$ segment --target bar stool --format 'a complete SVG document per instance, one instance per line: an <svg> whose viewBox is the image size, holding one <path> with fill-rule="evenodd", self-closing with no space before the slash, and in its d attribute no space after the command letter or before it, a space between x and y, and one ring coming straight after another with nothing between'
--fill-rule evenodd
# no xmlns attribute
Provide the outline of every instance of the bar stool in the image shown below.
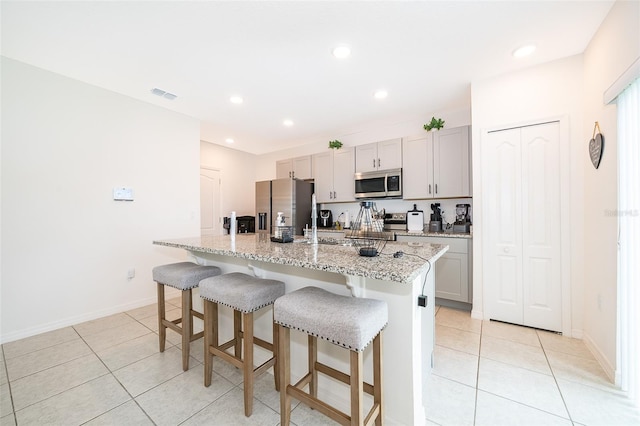
<svg viewBox="0 0 640 426"><path fill-rule="evenodd" d="M291 403L291 396L343 425L356 425L371 424L375 418L375 425L381 425L383 420L382 358L381 350L382 340L382 330L388 322L388 310L386 302L373 299L347 297L334 294L316 287L304 287L279 298L274 305L274 320L279 326L279 336L278 359L280 379L281 417L281 426L290 425ZM351 404L350 415L343 412L317 398L317 373L322 373L350 386ZM308 334L308 373L295 384L291 386L290 369L290 329L298 330ZM350 375L346 374L319 362L317 356L317 337L350 350ZM373 340L373 385L363 382L363 351ZM365 418L363 415L363 391L374 396L373 405ZM309 393L301 390L309 384Z"/></svg>
<svg viewBox="0 0 640 426"><path fill-rule="evenodd" d="M182 336L182 358L183 370L187 371L189 367L189 360L190 342L203 337L203 332L193 334L193 316L203 319L203 315L192 308L192 289L198 286L199 282L203 279L221 274L221 269L215 266L204 266L189 262L181 262L154 267L152 271L153 280L157 283L159 335L159 351L164 353L166 340L166 329L170 328ZM165 297L164 286L166 285L179 289L182 293L181 307L182 311L181 318L172 321L166 320ZM176 324L181 323L181 327Z"/></svg>
<svg viewBox="0 0 640 426"><path fill-rule="evenodd" d="M254 326L253 313L262 308L272 305L276 299L285 294L285 284L281 281L257 278L243 273L230 273L209 278L200 282L200 295L203 300L204 308L204 326L205 364L204 383L205 387L210 386L212 378L213 360L213 354L230 363L243 371L244 381L244 404L245 416L249 417L252 413L254 380L272 366L274 367L275 389L279 390L278 372L276 362L276 354L278 337L277 326L273 323L273 344L254 336ZM233 338L226 343L218 344L218 303L234 309L234 329ZM258 367L254 369L253 360L254 344L264 348L272 352L273 356ZM226 350L234 346L234 355L229 354Z"/></svg>

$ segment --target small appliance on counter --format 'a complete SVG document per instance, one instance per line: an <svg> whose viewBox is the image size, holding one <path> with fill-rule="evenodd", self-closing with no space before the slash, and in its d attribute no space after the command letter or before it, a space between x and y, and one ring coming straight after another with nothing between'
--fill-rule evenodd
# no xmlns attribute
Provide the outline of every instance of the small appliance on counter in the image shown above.
<svg viewBox="0 0 640 426"><path fill-rule="evenodd" d="M470 217L470 204L456 204L456 219L453 225L453 233L469 233L471 225L472 225Z"/></svg>
<svg viewBox="0 0 640 426"><path fill-rule="evenodd" d="M237 216L236 219L236 233L255 233L255 216ZM223 217L223 227L228 235L231 229L231 217Z"/></svg>
<svg viewBox="0 0 640 426"><path fill-rule="evenodd" d="M320 210L318 215L317 222L317 226L323 228L332 228L333 226L332 210Z"/></svg>
<svg viewBox="0 0 640 426"><path fill-rule="evenodd" d="M407 228L407 213L385 213L384 218L384 231L405 231Z"/></svg>
<svg viewBox="0 0 640 426"><path fill-rule="evenodd" d="M424 214L422 210L418 210L416 204L413 205L413 210L407 212L406 221L407 219L407 232L422 233L424 228Z"/></svg>
<svg viewBox="0 0 640 426"><path fill-rule="evenodd" d="M431 208L433 213L430 216L429 228L429 232L442 232L442 214L441 210L440 203L432 203Z"/></svg>

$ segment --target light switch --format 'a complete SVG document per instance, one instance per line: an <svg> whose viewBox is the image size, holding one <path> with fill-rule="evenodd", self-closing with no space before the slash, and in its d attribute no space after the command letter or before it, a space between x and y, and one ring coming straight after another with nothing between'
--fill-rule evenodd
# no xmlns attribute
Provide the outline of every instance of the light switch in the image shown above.
<svg viewBox="0 0 640 426"><path fill-rule="evenodd" d="M133 196L133 192L132 188L124 187L117 187L113 189L113 199L117 201L132 201L134 200Z"/></svg>

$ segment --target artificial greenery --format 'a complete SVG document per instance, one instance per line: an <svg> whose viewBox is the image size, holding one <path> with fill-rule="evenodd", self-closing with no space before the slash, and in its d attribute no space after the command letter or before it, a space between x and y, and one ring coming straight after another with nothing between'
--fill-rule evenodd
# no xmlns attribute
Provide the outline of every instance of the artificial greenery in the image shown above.
<svg viewBox="0 0 640 426"><path fill-rule="evenodd" d="M329 141L329 148L334 149L339 149L341 148L343 144L338 140L332 140L334 141Z"/></svg>
<svg viewBox="0 0 640 426"><path fill-rule="evenodd" d="M438 130L444 127L445 121L439 118L437 119L434 117L432 117L431 121L423 126L425 130L429 131L434 130L432 129Z"/></svg>

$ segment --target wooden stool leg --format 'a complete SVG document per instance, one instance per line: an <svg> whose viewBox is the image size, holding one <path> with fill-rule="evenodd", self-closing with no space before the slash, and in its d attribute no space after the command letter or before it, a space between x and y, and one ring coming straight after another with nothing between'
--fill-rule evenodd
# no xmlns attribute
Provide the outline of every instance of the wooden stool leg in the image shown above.
<svg viewBox="0 0 640 426"><path fill-rule="evenodd" d="M213 313L213 303L203 298L204 320L204 386L209 388L212 378L212 366L213 356L210 352L209 349L213 342L214 327L213 320L214 322Z"/></svg>
<svg viewBox="0 0 640 426"><path fill-rule="evenodd" d="M159 351L163 353L165 349L166 335L166 328L164 325L165 316L165 312L164 285L160 283L157 283L157 295L158 299L157 303L158 311L158 321L159 329L158 327L159 339Z"/></svg>
<svg viewBox="0 0 640 426"><path fill-rule="evenodd" d="M308 335L308 370L311 374L311 379L309 383L309 394L314 397L317 397L318 375L315 367L317 360L317 338L314 336Z"/></svg>
<svg viewBox="0 0 640 426"><path fill-rule="evenodd" d="M291 406L291 397L288 393L288 388L290 384L290 329L280 325L278 327L278 356L277 360L278 364L280 388L280 398L281 426L289 426L290 422Z"/></svg>
<svg viewBox="0 0 640 426"><path fill-rule="evenodd" d="M245 416L248 417L252 414L253 401L254 379L253 354L254 350L253 321L253 313L242 313L243 325L244 354L243 358L244 380L244 400Z"/></svg>
<svg viewBox="0 0 640 426"><path fill-rule="evenodd" d="M191 290L182 290L182 358L183 370L187 372L189 365L190 339L192 334L193 320L191 313Z"/></svg>
<svg viewBox="0 0 640 426"><path fill-rule="evenodd" d="M279 339L278 326L274 321L273 324L273 342L272 346L273 356L275 358L274 371L275 390L280 391L279 373L278 356Z"/></svg>
<svg viewBox="0 0 640 426"><path fill-rule="evenodd" d="M363 363L363 359L362 352L350 351L350 381L351 403L351 425L359 425L363 424L363 379L362 375Z"/></svg>
<svg viewBox="0 0 640 426"><path fill-rule="evenodd" d="M235 341L234 350L235 357L239 359L241 358L242 341L241 337L241 332L242 312L234 310L234 337Z"/></svg>
<svg viewBox="0 0 640 426"><path fill-rule="evenodd" d="M382 358L382 330L374 339L373 344L373 375L374 397L374 404L378 404L380 408L375 422L376 426L381 426L384 418L383 403L383 394L382 377L383 373Z"/></svg>

